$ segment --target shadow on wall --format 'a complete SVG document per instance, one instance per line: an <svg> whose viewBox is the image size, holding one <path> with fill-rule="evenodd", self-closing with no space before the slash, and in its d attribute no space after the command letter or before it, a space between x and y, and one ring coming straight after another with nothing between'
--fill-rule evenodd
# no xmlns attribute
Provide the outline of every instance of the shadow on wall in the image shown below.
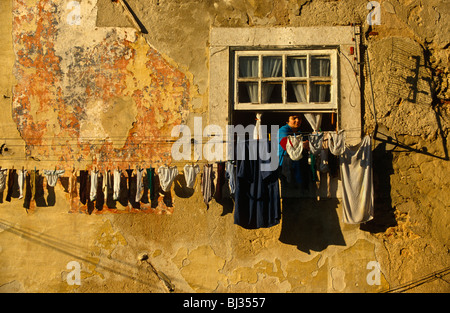
<svg viewBox="0 0 450 313"><path fill-rule="evenodd" d="M393 158L392 152L386 150L386 143L382 141L373 151L373 174L374 196L374 218L370 221L361 225L359 229L373 233L378 233L385 232L390 227L396 226L397 224L394 213L394 209L392 206L390 177L394 172L392 164Z"/></svg>
<svg viewBox="0 0 450 313"><path fill-rule="evenodd" d="M338 199L332 198L318 201L312 198L284 198L282 201L282 225L279 240L283 243L297 246L298 249L310 255L310 251L321 251L332 245L345 246L346 244L341 229L337 213Z"/></svg>

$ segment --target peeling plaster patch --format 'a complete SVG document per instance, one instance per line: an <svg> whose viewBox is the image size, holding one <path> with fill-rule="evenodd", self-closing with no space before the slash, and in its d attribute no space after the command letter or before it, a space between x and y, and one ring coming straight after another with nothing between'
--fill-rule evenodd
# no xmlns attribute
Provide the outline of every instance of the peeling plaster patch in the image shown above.
<svg viewBox="0 0 450 313"><path fill-rule="evenodd" d="M226 282L226 276L219 272L225 264L225 260L217 256L210 246L200 246L190 252L187 257L191 263L181 268L180 272L191 287L197 292L211 292L216 289L220 282Z"/></svg>
<svg viewBox="0 0 450 313"><path fill-rule="evenodd" d="M339 291L339 292L344 290L346 286L345 279L345 273L343 270L336 268L332 268L330 272L332 281L332 286L335 291Z"/></svg>
<svg viewBox="0 0 450 313"><path fill-rule="evenodd" d="M190 106L191 78L179 70L177 65L154 49L132 28L96 27L97 1L85 1L81 6L81 25L71 25L67 20L66 2L62 0L38 0L33 6L28 2L15 0L13 4L13 42L16 59L14 73L17 81L13 94L13 118L26 145L26 156L44 159L57 160L59 166L71 168L76 161L78 166L91 166L94 161L100 170L105 167L128 167L130 162L148 162L162 161L170 163L170 145L159 143L166 137L170 137L171 129L186 119L185 114Z"/></svg>

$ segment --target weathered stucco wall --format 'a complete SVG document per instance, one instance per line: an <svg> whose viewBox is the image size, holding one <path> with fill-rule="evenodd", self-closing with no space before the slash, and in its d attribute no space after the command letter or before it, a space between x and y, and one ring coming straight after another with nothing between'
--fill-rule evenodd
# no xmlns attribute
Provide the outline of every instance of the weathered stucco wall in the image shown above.
<svg viewBox="0 0 450 313"><path fill-rule="evenodd" d="M209 40L211 27L300 27L361 25L363 44L367 51L363 80L362 132L378 129L374 147L375 219L361 226L342 224L342 207L338 199L294 201L285 198L282 223L269 229L247 230L233 224L232 206L212 201L208 210L201 197L199 177L192 194L183 189L183 176L178 177L172 190L174 207L153 211L107 210L90 215L73 213L70 196L61 180L55 188L55 199L26 212L16 194L9 203L2 198L0 205L0 290L8 292L290 292L378 292L413 281L449 266L449 205L448 126L449 16L448 4L442 1L380 0L381 24L369 26L366 21L368 12L366 0L345 1L331 0L269 1L127 0L143 27L144 33L138 33L120 5L107 0L81 0L79 26L72 18L77 9L64 0L0 1L1 26L0 139L9 149L0 155L1 168L72 169L147 167L170 162L171 129L181 123L192 126L194 116L203 117L204 127L209 121ZM427 282L409 291L449 292L448 283L431 275ZM81 264L81 284L69 285L67 278L73 269L66 266L71 260ZM378 262L381 270L379 284L369 284L367 280L373 261ZM368 78L369 59L372 84Z"/></svg>

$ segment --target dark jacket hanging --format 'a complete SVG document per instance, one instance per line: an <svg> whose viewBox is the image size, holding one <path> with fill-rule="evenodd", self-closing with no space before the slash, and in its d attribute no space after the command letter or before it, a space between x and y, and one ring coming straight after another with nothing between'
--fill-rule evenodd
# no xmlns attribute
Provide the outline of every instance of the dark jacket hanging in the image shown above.
<svg viewBox="0 0 450 313"><path fill-rule="evenodd" d="M234 223L244 228L251 229L272 227L280 223L281 215L281 207L279 190L278 169L271 171L261 171L261 165L266 162L261 159L259 155L259 146L256 150L257 154L256 158L251 159L249 155L249 141L245 141L245 145L246 155L244 160L237 160L236 185L235 200ZM268 144L268 141L258 141L256 145L264 144Z"/></svg>

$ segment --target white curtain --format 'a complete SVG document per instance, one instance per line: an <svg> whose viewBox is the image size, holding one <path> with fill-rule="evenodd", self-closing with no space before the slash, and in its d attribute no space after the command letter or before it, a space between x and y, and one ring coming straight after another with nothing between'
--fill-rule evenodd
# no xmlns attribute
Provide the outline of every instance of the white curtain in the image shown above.
<svg viewBox="0 0 450 313"><path fill-rule="evenodd" d="M307 66L306 65L306 59L300 58L289 58L287 64L288 76L293 77L306 77ZM307 102L307 84L294 83L293 87L297 102Z"/></svg>
<svg viewBox="0 0 450 313"><path fill-rule="evenodd" d="M314 58L314 56L312 62L311 75L313 76L326 77L330 76L330 59L328 58Z"/></svg>
<svg viewBox="0 0 450 313"><path fill-rule="evenodd" d="M307 120L311 126L314 132L317 132L320 128L322 120L322 114L320 113L305 113L304 115Z"/></svg>
<svg viewBox="0 0 450 313"><path fill-rule="evenodd" d="M323 58L313 57L311 67L311 76L324 77L330 77L330 58ZM330 85L326 84L313 84L311 87L311 102L325 102L329 101Z"/></svg>
<svg viewBox="0 0 450 313"><path fill-rule="evenodd" d="M314 102L327 102L329 101L330 89L330 85L328 84L319 84L313 83L311 87L311 101Z"/></svg>
<svg viewBox="0 0 450 313"><path fill-rule="evenodd" d="M240 77L258 77L258 57L239 57L239 61ZM248 93L250 100L253 104L258 102L258 83L245 83Z"/></svg>
<svg viewBox="0 0 450 313"><path fill-rule="evenodd" d="M263 60L263 76L266 77L279 77L280 75L282 63L282 59L278 57L265 57ZM269 100L274 88L273 84L267 83L269 84L263 84L262 87L262 103L267 103Z"/></svg>

